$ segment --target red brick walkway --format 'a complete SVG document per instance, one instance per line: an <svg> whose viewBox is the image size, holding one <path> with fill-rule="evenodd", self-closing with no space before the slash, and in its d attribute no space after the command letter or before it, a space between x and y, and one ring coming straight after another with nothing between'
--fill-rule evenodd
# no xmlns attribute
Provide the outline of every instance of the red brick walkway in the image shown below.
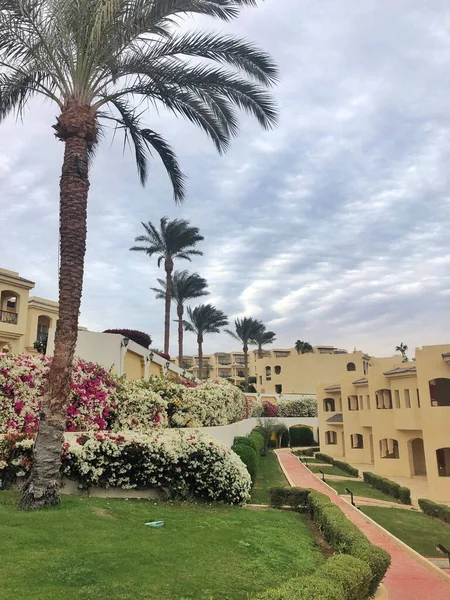
<svg viewBox="0 0 450 600"><path fill-rule="evenodd" d="M383 548L391 555L392 564L383 582L389 593L389 600L450 600L450 584L441 579L438 574L434 574L405 552L390 538L365 518L364 514L354 509L313 475L299 460L288 449L276 451L282 466L295 486L314 489L328 495L333 502L340 507L349 519L375 544Z"/></svg>

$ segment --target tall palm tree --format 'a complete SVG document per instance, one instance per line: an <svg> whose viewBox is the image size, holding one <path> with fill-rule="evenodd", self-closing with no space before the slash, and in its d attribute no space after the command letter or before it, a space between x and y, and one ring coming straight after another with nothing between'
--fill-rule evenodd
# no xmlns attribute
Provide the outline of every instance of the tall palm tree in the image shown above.
<svg viewBox="0 0 450 600"><path fill-rule="evenodd" d="M303 354L311 352L313 352L313 348L311 344L309 342L305 342L300 340L297 340L295 344L295 350L296 348L298 354Z"/></svg>
<svg viewBox="0 0 450 600"><path fill-rule="evenodd" d="M22 493L21 508L32 508L59 503L60 457L76 340L83 279L90 163L105 125L109 123L124 133L125 140L133 149L141 182L145 183L152 150L159 155L170 177L176 202L184 198L184 178L172 149L160 135L143 124L144 115L154 118L161 107L181 116L205 131L220 152L225 151L231 138L238 133L237 109L254 115L265 129L275 124L277 113L271 95L265 90L277 80L277 69L270 57L248 42L230 35L185 31L186 16L203 15L227 21L238 17L242 8L257 4L252 0L0 0L0 120L14 112L21 117L29 99L38 95L54 103L59 114L54 125L56 138L64 143L64 156L60 181L60 240L59 317L55 337L55 352L48 378L41 422L34 448L32 471Z"/></svg>
<svg viewBox="0 0 450 600"><path fill-rule="evenodd" d="M173 292L172 299L177 306L178 328L178 356L179 366L182 367L183 361L183 324L184 306L187 301L208 295L210 294L207 290L208 285L206 280L196 273L189 274L187 270L175 271L173 275ZM166 299L166 285L163 279L158 279L159 288L151 288L155 293L157 299Z"/></svg>
<svg viewBox="0 0 450 600"><path fill-rule="evenodd" d="M180 219L169 220L168 217L162 217L159 230L149 221L148 223L141 222L147 234L135 237L135 241L145 245L130 247L131 251L145 252L150 257L157 254L158 268L163 261L166 274L164 345L164 352L169 355L170 333L170 312L172 296L172 275L174 264L174 259L183 259L191 261L191 256L204 254L195 248L196 244L205 238L199 234L199 228L191 227L188 221Z"/></svg>
<svg viewBox="0 0 450 600"><path fill-rule="evenodd" d="M406 353L408 349L408 347L406 344L400 343L400 345L396 346L395 351L401 353L403 362L407 362L408 360Z"/></svg>
<svg viewBox="0 0 450 600"><path fill-rule="evenodd" d="M263 353L263 346L274 343L276 334L271 331L266 331L265 328L260 330L251 342L252 344L256 344L258 347L258 357L262 359Z"/></svg>
<svg viewBox="0 0 450 600"><path fill-rule="evenodd" d="M248 348L249 344L256 344L256 338L264 331L265 327L261 321L249 317L245 317L242 319L237 318L235 321L235 331L227 329L226 332L242 344L244 355L244 375L245 381L244 383L245 391L248 391L248 375L249 371L248 360Z"/></svg>
<svg viewBox="0 0 450 600"><path fill-rule="evenodd" d="M217 309L211 304L201 304L193 309L190 307L187 308L188 321L183 322L185 330L196 334L198 347L199 379L203 379L203 347L204 335L208 333L219 333L221 327L228 325L228 318L221 310Z"/></svg>

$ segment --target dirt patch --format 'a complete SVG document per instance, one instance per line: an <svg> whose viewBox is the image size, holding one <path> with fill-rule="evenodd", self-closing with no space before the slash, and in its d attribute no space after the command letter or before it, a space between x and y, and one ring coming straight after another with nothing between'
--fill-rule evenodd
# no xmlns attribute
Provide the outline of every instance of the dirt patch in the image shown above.
<svg viewBox="0 0 450 600"><path fill-rule="evenodd" d="M92 509L92 512L97 516L99 516L105 518L113 519L115 518L110 512L103 508L97 507L96 507Z"/></svg>
<svg viewBox="0 0 450 600"><path fill-rule="evenodd" d="M319 547L321 551L326 558L330 558L334 553L334 552L330 545L324 539L319 529L312 519L308 519L307 522L308 525L311 530L315 544Z"/></svg>

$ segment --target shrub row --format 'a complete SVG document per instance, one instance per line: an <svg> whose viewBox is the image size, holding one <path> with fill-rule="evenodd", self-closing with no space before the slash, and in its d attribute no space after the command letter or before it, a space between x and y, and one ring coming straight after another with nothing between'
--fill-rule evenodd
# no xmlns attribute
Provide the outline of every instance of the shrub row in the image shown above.
<svg viewBox="0 0 450 600"><path fill-rule="evenodd" d="M300 450L295 451L294 454L297 456L303 456L314 457L316 453L320 451L320 447L312 447L312 448Z"/></svg>
<svg viewBox="0 0 450 600"><path fill-rule="evenodd" d="M446 523L450 524L450 507L445 505L440 504L426 499L419 499L418 502L421 509L424 513L432 517L438 518Z"/></svg>
<svg viewBox="0 0 450 600"><path fill-rule="evenodd" d="M370 472L363 472L363 478L365 482L371 486L396 499L400 500L400 502L407 505L411 504L411 493L409 488L403 487L397 483L385 478Z"/></svg>
<svg viewBox="0 0 450 600"><path fill-rule="evenodd" d="M289 428L290 441L291 447L300 446L312 446L316 443L314 440L313 431L309 427L300 425L294 425Z"/></svg>
<svg viewBox="0 0 450 600"><path fill-rule="evenodd" d="M264 437L262 433L257 430L253 430L249 436L236 436L233 441L232 449L241 459L244 463L251 477L253 484L259 471L259 458L263 451L264 445Z"/></svg>
<svg viewBox="0 0 450 600"><path fill-rule="evenodd" d="M355 477L359 477L359 471L348 463L336 460L332 457L328 455L320 453L314 454L317 459L334 466L346 472Z"/></svg>
<svg viewBox="0 0 450 600"><path fill-rule="evenodd" d="M277 507L281 504L291 504L297 509L308 513L320 529L323 537L338 554L332 558L312 576L298 579L293 579L280 588L268 591L258 596L258 600L363 600L374 594L390 565L390 558L387 552L371 543L357 527L347 519L343 512L325 495L314 491L297 488L291 489L290 493L282 488L271 488L270 493L271 506Z"/></svg>

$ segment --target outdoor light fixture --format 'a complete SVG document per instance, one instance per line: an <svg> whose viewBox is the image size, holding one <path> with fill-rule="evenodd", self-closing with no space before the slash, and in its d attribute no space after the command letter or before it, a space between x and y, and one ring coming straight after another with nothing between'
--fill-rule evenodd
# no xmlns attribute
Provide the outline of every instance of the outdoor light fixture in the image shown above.
<svg viewBox="0 0 450 600"><path fill-rule="evenodd" d="M345 488L345 491L349 493L351 497L351 503L354 507L355 505L354 500L354 496L352 492L347 488Z"/></svg>
<svg viewBox="0 0 450 600"><path fill-rule="evenodd" d="M325 481L325 475L323 471L319 469L318 472L322 474L322 480Z"/></svg>
<svg viewBox="0 0 450 600"><path fill-rule="evenodd" d="M186 372L187 371L183 370L182 375L184 377L186 377Z"/></svg>
<svg viewBox="0 0 450 600"><path fill-rule="evenodd" d="M151 353L148 355L146 360L148 361L146 362L151 362L154 354L153 352L149 352Z"/></svg>
<svg viewBox="0 0 450 600"><path fill-rule="evenodd" d="M437 544L436 549L439 553L447 557L449 561L449 568L450 566L450 550L446 549L443 545L439 544Z"/></svg>
<svg viewBox="0 0 450 600"><path fill-rule="evenodd" d="M128 337L124 337L121 343L121 346L126 348L128 346L129 342L130 341Z"/></svg>

